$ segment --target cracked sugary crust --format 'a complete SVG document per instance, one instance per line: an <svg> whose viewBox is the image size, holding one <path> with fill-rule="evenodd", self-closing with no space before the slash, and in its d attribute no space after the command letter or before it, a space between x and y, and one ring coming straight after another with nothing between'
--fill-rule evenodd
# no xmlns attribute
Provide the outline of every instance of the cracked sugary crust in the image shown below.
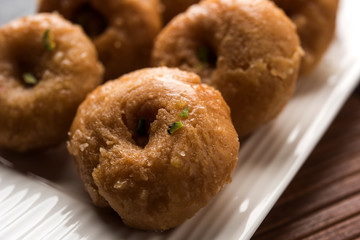
<svg viewBox="0 0 360 240"><path fill-rule="evenodd" d="M39 14L15 20L3 26L0 30L0 146L11 150L24 151L55 145L64 140L77 108L88 92L92 91L102 81L103 67L98 61L95 48L80 27L75 26L57 14ZM27 87L23 84L21 68L25 68L37 77L38 83L32 87ZM47 51L42 44L42 36L48 28L55 40L56 46L53 51Z"/></svg>
<svg viewBox="0 0 360 240"><path fill-rule="evenodd" d="M189 8L186 12L175 17L163 30L157 37L152 57L153 65L175 67L194 72L199 74L204 82L218 89L231 109L232 119L239 136L243 137L278 115L293 94L302 52L294 25L283 12L271 2L264 0L205 0ZM197 57L197 49L204 44L210 47L217 56L216 67L202 66Z"/></svg>
<svg viewBox="0 0 360 240"><path fill-rule="evenodd" d="M141 68L149 66L150 57L154 39L160 30L162 25L160 11L161 6L159 0L66 0L39 0L39 12L46 12L57 11L66 18L72 20L76 18L77 10L85 3L89 4L106 18L108 25L104 32L92 39L98 52L101 61L105 67L105 80L114 79L125 73Z"/></svg>
<svg viewBox="0 0 360 240"><path fill-rule="evenodd" d="M143 69L126 75L116 80L111 81L93 91L81 105L71 128L68 149L75 159L78 171L94 203L99 206L110 205L121 217L126 225L137 228L151 230L165 230L176 226L192 216L201 208L231 180L231 175L236 164L239 144L236 132L231 122L229 109L218 91L200 82L199 77L195 74L167 68ZM145 117L149 124L149 141L144 148L137 145L133 139L136 127L141 117ZM180 119L185 126L171 135L167 131L170 125ZM189 116L182 119L179 115L185 107L189 107Z"/></svg>
<svg viewBox="0 0 360 240"><path fill-rule="evenodd" d="M311 73L320 61L332 41L335 32L336 18L339 0L273 0L278 6L284 10L286 14L290 17L296 26L301 42L301 45L304 50L305 54L302 60L299 75L305 75Z"/></svg>

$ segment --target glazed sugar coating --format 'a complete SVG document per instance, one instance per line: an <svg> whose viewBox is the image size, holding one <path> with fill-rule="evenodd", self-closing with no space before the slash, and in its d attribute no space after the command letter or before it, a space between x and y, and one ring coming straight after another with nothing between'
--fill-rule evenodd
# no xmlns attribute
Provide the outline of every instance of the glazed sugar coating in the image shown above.
<svg viewBox="0 0 360 240"><path fill-rule="evenodd" d="M300 69L300 75L305 75L310 73L318 64L331 43L335 32L336 24L336 18L339 0L296 0L298 1L290 0L273 0L277 5L285 11L295 24L300 38L302 47L305 52Z"/></svg>
<svg viewBox="0 0 360 240"><path fill-rule="evenodd" d="M193 4L197 3L201 0L162 0L163 6L163 15L164 23L168 23L171 19L180 13L185 11L187 8Z"/></svg>
<svg viewBox="0 0 360 240"><path fill-rule="evenodd" d="M284 13L271 2L263 0L205 0L191 7L184 13L179 15L172 20L157 37L153 53L153 65L175 67L194 72L200 75L203 81L219 90L230 108L233 122L240 138L252 132L263 124L273 119L283 108L293 94L302 52L294 26Z"/></svg>
<svg viewBox="0 0 360 240"><path fill-rule="evenodd" d="M92 0L39 0L39 12L46 12L57 11L65 17L75 23L82 25L85 31L92 39L98 52L100 59L105 67L105 80L114 79L125 73L144 67L149 66L150 57L154 39L161 28L160 4L159 0Z"/></svg>
<svg viewBox="0 0 360 240"><path fill-rule="evenodd" d="M79 108L71 129L68 149L75 159L78 171L95 204L101 206L110 205L121 217L128 226L150 230L163 230L175 227L191 217L230 181L232 172L236 164L239 144L236 132L231 122L229 109L219 92L208 86L200 83L199 77L195 74L167 68L143 69L126 75L121 78L107 83L91 93ZM183 127L170 134L169 126L178 121L182 121ZM145 136L138 132L141 119L145 119ZM188 116L179 116L188 107Z"/></svg>
<svg viewBox="0 0 360 240"><path fill-rule="evenodd" d="M97 60L97 53L92 43L83 32L81 28L73 25L57 14L40 14L26 17L11 22L0 29L0 147L18 151L23 151L51 146L64 140L78 106L85 97L87 93L94 89L102 80L103 67ZM43 43L44 32L48 30L56 45L53 50L47 50ZM38 81L33 86L24 82L24 74L31 74Z"/></svg>

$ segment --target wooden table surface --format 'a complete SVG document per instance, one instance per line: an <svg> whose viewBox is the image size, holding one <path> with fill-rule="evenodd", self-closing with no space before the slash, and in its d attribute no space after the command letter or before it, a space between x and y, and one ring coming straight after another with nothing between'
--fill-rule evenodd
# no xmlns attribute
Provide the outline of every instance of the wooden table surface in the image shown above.
<svg viewBox="0 0 360 240"><path fill-rule="evenodd" d="M284 239L288 240L303 239L342 239L360 239L360 84L343 107L334 121L303 166L254 235L252 240L267 240Z"/></svg>

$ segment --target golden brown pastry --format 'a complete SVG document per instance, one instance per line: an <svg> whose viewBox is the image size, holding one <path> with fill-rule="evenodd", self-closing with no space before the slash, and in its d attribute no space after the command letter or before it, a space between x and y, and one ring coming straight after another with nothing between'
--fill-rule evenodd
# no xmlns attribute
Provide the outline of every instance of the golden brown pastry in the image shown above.
<svg viewBox="0 0 360 240"><path fill-rule="evenodd" d="M11 22L0 29L0 147L18 151L23 151L45 147L56 144L65 139L69 128L78 106L88 93L101 83L102 79L103 68L97 59L96 51L92 43L83 32L81 28L72 24L57 14L39 14L33 16L25 17Z"/></svg>
<svg viewBox="0 0 360 240"><path fill-rule="evenodd" d="M293 94L295 83L297 76L302 52L297 34L294 25L286 15L271 2L264 0L207 0L192 6L184 13L179 15L170 22L157 37L153 53L153 65L160 66L178 67L184 70L195 72L201 76L203 82L219 90L230 107L232 119L236 130L241 138L252 132L265 123L275 118L283 108Z"/></svg>
<svg viewBox="0 0 360 240"><path fill-rule="evenodd" d="M305 52L300 69L300 75L305 75L311 72L317 65L319 63L330 44L333 38L335 30L338 4L339 0L272 0L281 8L282 8L295 24L301 41L301 45Z"/></svg>
<svg viewBox="0 0 360 240"><path fill-rule="evenodd" d="M185 11L187 8L193 4L197 3L201 0L162 0L163 6L163 17L165 25L167 23L174 17L180 13Z"/></svg>
<svg viewBox="0 0 360 240"><path fill-rule="evenodd" d="M302 52L297 34L294 25L283 12L271 2L264 0L205 0L191 7L184 13L179 15L170 22L157 37L153 53L153 65L160 66L178 67L184 70L195 72L201 76L203 82L219 90L230 107L234 125L241 138L252 132L260 126L276 117L283 108L293 94Z"/></svg>
<svg viewBox="0 0 360 240"><path fill-rule="evenodd" d="M194 215L198 210L206 205L212 197L220 191L225 184L231 182L231 174L236 164L239 144L236 132L231 122L229 109L219 92L208 86L200 83L200 78L195 74L167 68L143 69L126 75L116 80L110 81L94 90L80 106L71 128L68 149L75 159L78 171L94 203L99 206L111 206L121 217L126 225L137 228L151 230L163 230L175 227Z"/></svg>
<svg viewBox="0 0 360 240"><path fill-rule="evenodd" d="M39 12L46 12L57 11L65 17L73 22L81 25L94 42L100 58L105 67L105 80L114 79L125 73L148 66L154 39L161 27L161 17L159 11L160 5L159 0L92 0L39 0Z"/></svg>

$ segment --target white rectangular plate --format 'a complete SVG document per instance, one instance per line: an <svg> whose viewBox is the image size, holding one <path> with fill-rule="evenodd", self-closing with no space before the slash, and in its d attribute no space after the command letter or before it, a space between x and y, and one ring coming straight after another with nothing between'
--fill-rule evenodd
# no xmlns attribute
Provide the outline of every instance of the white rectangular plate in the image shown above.
<svg viewBox="0 0 360 240"><path fill-rule="evenodd" d="M320 65L312 75L299 81L295 96L277 119L257 132L241 147L238 166L233 176L233 182L229 185L205 208L194 217L175 229L161 233L139 231L125 227L118 216L110 211L97 209L92 205L75 172L71 157L67 153L64 144L55 149L49 150L43 153L35 153L25 156L21 156L2 151L0 169L0 239L140 239L187 239L192 240L207 239L249 239L306 159L343 104L357 84L360 74L360 32L358 26L360 22L360 1L342 0L339 12L337 34L331 47ZM32 13L35 8L36 0L0 0L0 21L1 25L16 17Z"/></svg>

